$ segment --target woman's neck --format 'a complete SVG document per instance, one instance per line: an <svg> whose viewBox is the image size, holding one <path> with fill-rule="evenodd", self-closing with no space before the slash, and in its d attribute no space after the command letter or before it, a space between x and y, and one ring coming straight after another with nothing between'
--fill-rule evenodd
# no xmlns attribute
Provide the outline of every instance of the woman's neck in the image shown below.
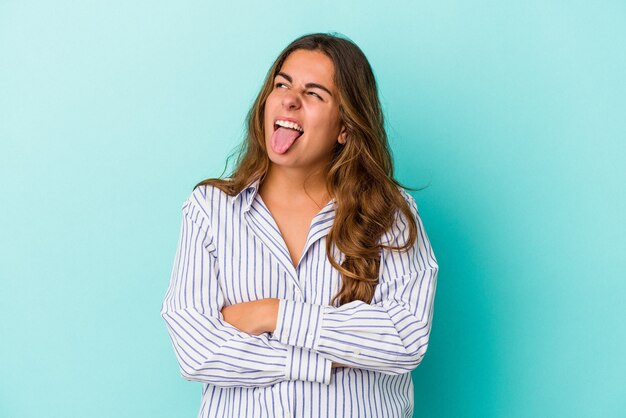
<svg viewBox="0 0 626 418"><path fill-rule="evenodd" d="M259 194L262 190L262 197L278 198L283 199L289 196L289 201L296 205L311 203L311 198L317 206L323 207L331 198L326 186L326 174L311 175L309 172L303 172L299 170L293 170L271 166L259 187Z"/></svg>

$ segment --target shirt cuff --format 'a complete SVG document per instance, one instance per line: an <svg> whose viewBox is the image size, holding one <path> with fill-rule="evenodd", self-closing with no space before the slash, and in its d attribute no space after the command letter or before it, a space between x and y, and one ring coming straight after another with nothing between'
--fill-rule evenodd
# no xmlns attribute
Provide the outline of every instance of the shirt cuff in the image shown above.
<svg viewBox="0 0 626 418"><path fill-rule="evenodd" d="M285 375L288 380L299 380L315 382L326 385L330 385L332 362L319 354L302 348L291 346L287 346L287 361Z"/></svg>
<svg viewBox="0 0 626 418"><path fill-rule="evenodd" d="M317 350L320 335L324 312L324 306L299 301L284 299L279 299L279 303L276 327L272 336L283 344L310 350Z"/></svg>

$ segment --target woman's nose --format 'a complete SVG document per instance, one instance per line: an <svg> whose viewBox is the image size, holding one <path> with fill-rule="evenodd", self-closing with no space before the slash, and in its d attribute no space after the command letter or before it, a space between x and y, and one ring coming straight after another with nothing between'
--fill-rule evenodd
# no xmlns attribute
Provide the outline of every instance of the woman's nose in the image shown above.
<svg viewBox="0 0 626 418"><path fill-rule="evenodd" d="M287 92L283 97L283 105L287 108L291 109L296 108L300 105L298 96L296 94L289 92Z"/></svg>

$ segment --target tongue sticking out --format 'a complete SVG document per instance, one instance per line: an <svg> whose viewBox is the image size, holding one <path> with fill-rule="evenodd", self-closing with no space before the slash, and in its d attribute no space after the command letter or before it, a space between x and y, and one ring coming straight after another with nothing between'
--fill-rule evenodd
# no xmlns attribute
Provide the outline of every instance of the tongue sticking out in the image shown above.
<svg viewBox="0 0 626 418"><path fill-rule="evenodd" d="M285 153L302 133L302 132L293 129L282 127L278 127L274 132L272 136L270 141L272 149L277 153L281 154Z"/></svg>

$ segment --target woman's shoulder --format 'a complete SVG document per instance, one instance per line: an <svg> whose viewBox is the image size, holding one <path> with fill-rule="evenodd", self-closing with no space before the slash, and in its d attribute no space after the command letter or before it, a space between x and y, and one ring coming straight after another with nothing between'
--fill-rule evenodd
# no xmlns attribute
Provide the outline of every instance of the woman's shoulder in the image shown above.
<svg viewBox="0 0 626 418"><path fill-rule="evenodd" d="M209 183L201 183L196 185L188 195L183 204L183 210L189 210L194 209L200 212L204 215L210 218L210 213L216 210L218 206L222 205L229 200L230 196L216 185Z"/></svg>
<svg viewBox="0 0 626 418"><path fill-rule="evenodd" d="M419 217L418 208L418 206L415 198L403 188L401 186L397 186L400 193L408 204L410 209L414 216L415 217Z"/></svg>
<svg viewBox="0 0 626 418"><path fill-rule="evenodd" d="M403 188L404 187L398 186L398 189L400 193L408 203L415 203L415 201L414 197Z"/></svg>

